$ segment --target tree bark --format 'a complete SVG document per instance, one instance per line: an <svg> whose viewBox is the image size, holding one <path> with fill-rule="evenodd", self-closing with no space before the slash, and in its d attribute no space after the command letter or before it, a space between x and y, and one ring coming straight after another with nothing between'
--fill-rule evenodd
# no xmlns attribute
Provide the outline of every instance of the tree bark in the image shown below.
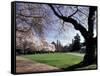
<svg viewBox="0 0 100 76"><path fill-rule="evenodd" d="M94 41L94 38L90 38L86 40L86 52L84 57L83 62L84 63L89 65L94 63L95 61L96 63L96 58L95 51L96 45Z"/></svg>

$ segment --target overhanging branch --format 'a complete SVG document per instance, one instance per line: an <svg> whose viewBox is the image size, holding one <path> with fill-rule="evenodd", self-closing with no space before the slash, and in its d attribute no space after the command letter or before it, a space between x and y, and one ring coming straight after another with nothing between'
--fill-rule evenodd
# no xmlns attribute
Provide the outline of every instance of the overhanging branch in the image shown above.
<svg viewBox="0 0 100 76"><path fill-rule="evenodd" d="M67 17L72 17L74 15L78 12L78 7L76 7L77 9L74 13Z"/></svg>
<svg viewBox="0 0 100 76"><path fill-rule="evenodd" d="M88 35L88 33L86 29L74 19L70 17L60 16L57 12L52 5L49 4L49 5L53 11L56 16L66 22L68 22L72 24L73 24L73 25L75 29L80 31L84 38L87 39ZM77 11L71 15L72 16L77 13Z"/></svg>
<svg viewBox="0 0 100 76"><path fill-rule="evenodd" d="M63 17L59 15L51 4L48 4L53 11L55 15L61 19Z"/></svg>

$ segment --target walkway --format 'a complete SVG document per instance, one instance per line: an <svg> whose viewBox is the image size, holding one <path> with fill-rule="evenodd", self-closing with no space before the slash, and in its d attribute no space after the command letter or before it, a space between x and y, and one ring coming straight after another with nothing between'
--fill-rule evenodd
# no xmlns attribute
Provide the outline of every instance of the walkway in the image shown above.
<svg viewBox="0 0 100 76"><path fill-rule="evenodd" d="M40 63L33 61L30 60L19 56L17 56L16 59L16 73L22 73L35 72L47 72L56 71L60 71L62 70L56 67L51 66L46 64Z"/></svg>

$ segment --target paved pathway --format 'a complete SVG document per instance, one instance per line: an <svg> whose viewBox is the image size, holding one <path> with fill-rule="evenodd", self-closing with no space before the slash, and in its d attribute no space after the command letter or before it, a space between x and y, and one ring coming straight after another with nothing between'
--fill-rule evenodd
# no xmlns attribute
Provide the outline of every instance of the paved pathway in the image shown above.
<svg viewBox="0 0 100 76"><path fill-rule="evenodd" d="M18 73L22 73L35 72L45 72L56 71L60 71L62 70L56 67L51 66L46 64L40 63L33 61L30 60L22 57L17 56L16 59L16 72Z"/></svg>

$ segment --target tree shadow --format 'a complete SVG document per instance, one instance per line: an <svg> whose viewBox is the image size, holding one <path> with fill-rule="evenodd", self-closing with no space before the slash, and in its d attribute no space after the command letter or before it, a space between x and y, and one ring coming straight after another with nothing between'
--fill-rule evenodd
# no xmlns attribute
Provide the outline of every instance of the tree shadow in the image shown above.
<svg viewBox="0 0 100 76"><path fill-rule="evenodd" d="M82 70L86 70L84 69L78 69L81 68L91 65L96 63L92 63L90 64L86 63L83 61L81 62L77 64L75 64L66 68L61 68L65 71L69 71ZM97 68L97 67L96 66L96 68ZM88 69L89 69L89 68L88 67ZM91 68L91 70L92 70L92 69Z"/></svg>

